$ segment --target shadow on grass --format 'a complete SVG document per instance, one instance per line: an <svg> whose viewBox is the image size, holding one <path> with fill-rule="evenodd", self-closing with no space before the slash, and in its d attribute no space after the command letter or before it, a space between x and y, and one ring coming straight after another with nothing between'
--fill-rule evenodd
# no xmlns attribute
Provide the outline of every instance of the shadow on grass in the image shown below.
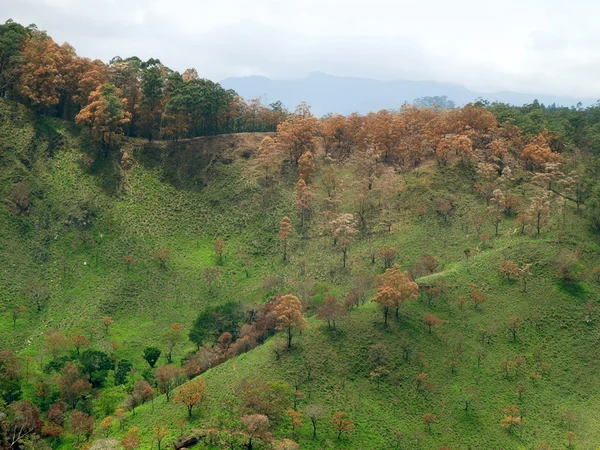
<svg viewBox="0 0 600 450"><path fill-rule="evenodd" d="M590 291L584 283L577 281L573 282L569 282L559 281L557 284L559 290L574 297L578 298L582 298Z"/></svg>

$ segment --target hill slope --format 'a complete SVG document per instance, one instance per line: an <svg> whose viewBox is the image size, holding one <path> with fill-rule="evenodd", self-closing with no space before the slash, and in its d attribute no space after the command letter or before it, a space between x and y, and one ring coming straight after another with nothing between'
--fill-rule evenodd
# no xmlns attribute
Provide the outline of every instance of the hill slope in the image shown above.
<svg viewBox="0 0 600 450"><path fill-rule="evenodd" d="M328 294L344 297L356 279L383 273L383 262L371 259L372 250L395 246L401 268L415 272L421 255L428 253L439 258L436 273L418 278L422 293L418 302L410 303L384 328L382 312L370 301L352 310L334 332L315 317L309 317L309 328L295 339L295 348L275 358L279 337L203 373L208 395L190 420L184 407L161 396L129 413L124 427L140 427L142 448L156 448L152 427L160 425L168 428L167 443L198 428L234 429L241 427L238 394L241 380L280 381L303 392L300 408L319 403L326 409L315 440L308 419L294 434L286 417L274 421L272 432L276 438L292 437L303 448L488 448L493 449L532 448L545 441L552 449L565 445L568 431L574 432L580 448L592 448L600 440L598 364L599 321L593 312L586 316L585 305L590 299L596 309L600 285L590 276L578 283L562 284L555 275L554 262L562 249L577 250L582 264L589 269L598 264L598 239L588 231L588 224L573 207L555 215L540 235L518 233L509 217L501 222L499 236L480 242L468 219L486 205L474 195L472 170L459 166L439 168L428 162L416 169L393 174L402 188L393 201L393 233L380 226L380 212L375 204L367 217L376 232L358 236L349 249L348 267L343 269L341 251L323 231L322 219L317 214L307 231L300 230L293 208L294 174L283 174L283 181L274 187L262 187L248 170L249 160L264 134L222 136L167 144L123 139L120 150L107 159L95 158L93 145L67 122L34 116L20 106L0 100L0 195L9 198L16 182L25 182L31 193L26 215L0 208L0 251L5 262L0 267L0 298L9 314L0 320L0 345L34 357L23 392L34 393L36 376L48 361L45 330L84 331L94 347L131 360L135 368L126 386L112 386L113 374L86 405L97 419L114 412L146 367L141 351L150 344L165 348L163 334L172 323L182 323L186 332L200 309L231 300L263 303L274 293L294 292L314 308ZM352 167L341 166L337 168L340 212L355 212L357 195ZM524 293L521 285L497 273L504 259L533 264L533 277ZM217 238L225 238L227 248L219 285L210 289L202 272L208 267L217 267L212 248ZM290 215L294 225L287 265L282 262L277 237L282 216ZM356 429L338 441L330 416L337 410L347 411ZM433 198L453 195L457 209L448 222L434 212ZM510 434L500 426L505 406L518 406L523 424ZM469 299L470 285L488 295L484 305L459 304L459 295ZM426 311L448 322L430 333L422 321ZM517 182L510 189L525 204L535 187ZM178 344L173 355L176 363L195 349L187 340ZM327 207L321 175L317 173L317 212ZM32 293L39 284L48 291L38 313ZM507 325L510 316L519 317L524 323L514 339ZM52 445L64 449L73 449L76 438L71 433ZM442 279L446 285L442 296L427 295L427 287L439 287ZM13 324L11 313L18 304L29 307ZM427 412L437 416L429 432L421 419ZM124 433L116 423L108 430L109 437L120 439ZM155 255L166 247L170 252L163 268ZM108 315L116 321L104 332L101 319ZM426 372L428 380L420 387L416 376ZM122 258L129 254L135 258L129 269ZM464 249L471 248L473 256L466 261ZM76 358L73 348L63 352ZM487 329L483 342L480 329Z"/></svg>

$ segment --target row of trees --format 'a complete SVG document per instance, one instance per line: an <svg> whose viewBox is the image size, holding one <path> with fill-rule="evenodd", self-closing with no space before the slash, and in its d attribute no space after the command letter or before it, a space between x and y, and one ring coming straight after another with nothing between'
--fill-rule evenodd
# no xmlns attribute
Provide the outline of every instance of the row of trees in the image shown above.
<svg viewBox="0 0 600 450"><path fill-rule="evenodd" d="M10 20L0 26L0 38L2 45L0 52L0 95L27 103L40 113L56 116L88 126L103 145L110 146L114 140L114 134L124 133L130 136L171 139L245 131L273 131L288 113L279 101L265 107L258 98L247 102L232 90L226 90L217 83L201 78L195 69L188 69L182 74L170 69L154 58L143 61L136 57L125 58L115 57L107 64L99 60L92 60L78 56L74 48L67 43L60 45L34 25L26 27Z"/></svg>

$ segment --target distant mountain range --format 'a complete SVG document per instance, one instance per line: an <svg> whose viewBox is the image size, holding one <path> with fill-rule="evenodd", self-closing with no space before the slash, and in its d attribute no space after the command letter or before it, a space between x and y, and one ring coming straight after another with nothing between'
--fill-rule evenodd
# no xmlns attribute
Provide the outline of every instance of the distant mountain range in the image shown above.
<svg viewBox="0 0 600 450"><path fill-rule="evenodd" d="M275 80L260 76L237 77L221 80L221 85L228 89L233 89L245 98L263 97L264 102L270 103L279 100L286 106L291 109L304 100L311 106L314 113L319 116L329 113L349 114L356 111L362 114L383 109L396 109L406 102L411 102L420 97L446 96L459 107L480 97L492 101L497 101L517 105L530 103L535 99L547 105L572 106L580 102L586 107L599 99L585 98L575 98L510 92L506 91L491 93L474 92L461 85L428 81L412 81L402 80L386 81L364 78L334 76L319 72L315 72L304 78L283 80Z"/></svg>

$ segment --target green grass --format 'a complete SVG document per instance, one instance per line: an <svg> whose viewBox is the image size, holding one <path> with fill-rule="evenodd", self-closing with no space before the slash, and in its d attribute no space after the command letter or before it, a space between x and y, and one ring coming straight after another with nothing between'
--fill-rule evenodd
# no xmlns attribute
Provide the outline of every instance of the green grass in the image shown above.
<svg viewBox="0 0 600 450"><path fill-rule="evenodd" d="M423 293L419 302L409 304L385 329L381 312L372 302L351 311L334 334L313 317L293 350L276 360L272 348L277 338L204 373L209 395L189 422L184 407L158 398L129 415L126 426L140 426L144 448L152 448L152 426L168 425L170 441L194 428L218 427L238 423L240 413L230 403L242 379L280 380L291 385L300 378L307 403L322 403L330 412L319 427L319 439L313 440L308 422L293 436L286 420L273 425L274 436L298 439L302 449L343 448L487 449L534 448L541 442L563 449L568 428L577 435L576 448L593 448L600 440L598 359L599 318L585 323L583 305L590 299L598 310L599 285L589 276L577 284L561 284L552 265L563 247L577 251L588 272L598 264L598 237L590 234L585 219L569 207L565 230L555 214L539 236L519 233L508 218L500 226L500 233L482 246L468 222L470 216L485 209L485 203L474 195L472 171L458 167L437 168L431 165L396 175L405 186L395 201L393 233L379 229L379 213L374 209L368 221L377 230L370 236L362 234L351 244L347 269L341 268L342 254L322 232L325 195L321 188L310 228L301 233L293 206L294 174L272 189L255 183L239 148L225 152L200 139L173 145L124 140L122 146L132 156L133 166L125 171L119 166L119 156L89 164L94 145L73 127L59 120L37 118L13 103L0 100L0 198L5 198L16 180L25 180L31 187L32 207L30 216L16 216L0 206L0 300L5 307L25 303L30 311L13 326L10 317L0 317L0 346L33 356L32 371L37 373L41 362L50 358L42 352L46 329L85 330L95 348L108 349L113 339L121 344L115 355L135 363L134 381L146 366L140 355L147 345L164 347L161 336L171 323L183 323L185 333L203 306L228 301L261 302L269 298L262 281L272 275L284 279L282 291L307 296L303 284L326 286L332 294L343 297L357 276L382 273L382 262L371 265L369 249L392 246L398 249L397 262L406 270L413 270L423 252L439 257L439 272L417 280L424 286L445 281L446 295L430 303ZM497 271L503 259L532 264L533 277L525 294L519 283L505 280ZM219 236L227 241L220 286L210 293L201 274L206 267L216 265L212 247ZM340 212L356 212L354 174L350 167L340 167ZM385 344L389 376L378 386L372 379L371 346ZM295 227L286 264L282 263L277 240L280 219L289 214ZM504 406L518 405L524 413L523 426L511 435L500 427ZM335 410L347 411L357 429L347 437L337 441L330 417ZM457 210L447 223L433 212L433 197L455 195ZM51 298L38 314L26 293L32 282L47 285ZM91 403L99 420L101 403L119 404L126 393L121 387L110 387ZM489 297L479 310L469 303L459 308L456 298L467 295L472 282ZM497 328L479 369L475 354L481 343L479 328L492 324ZM429 335L422 322L423 312L432 312L449 322ZM514 314L525 322L515 343L506 327L507 319ZM524 356L525 366L505 377L502 361ZM434 387L427 394L417 391L415 378L424 369ZM153 254L165 246L171 250L166 270L160 268ZM534 187L526 183L510 188L525 204ZM434 413L438 418L429 434L420 419L424 413ZM413 342L410 360L404 362L400 343L404 338ZM195 347L186 341L174 351L177 362ZM110 315L116 319L108 335L103 332L100 317ZM89 226L73 224L73 217L82 218L84 209L93 213ZM464 411L464 390L478 391L468 411ZM454 375L445 365L453 351L457 364ZM68 434L57 448L73 448L74 438ZM122 256L134 254L136 261L127 272ZM307 360L314 367L312 380L305 380ZM421 369L417 355L425 356L430 368ZM26 394L33 392L33 377L23 385ZM521 400L516 390L520 382L526 387ZM472 248L473 256L466 262L464 248ZM485 224L483 233L493 233L493 225ZM249 261L247 278L242 260ZM542 375L534 382L532 372ZM112 437L123 435L115 428ZM563 419L572 414L572 424Z"/></svg>

